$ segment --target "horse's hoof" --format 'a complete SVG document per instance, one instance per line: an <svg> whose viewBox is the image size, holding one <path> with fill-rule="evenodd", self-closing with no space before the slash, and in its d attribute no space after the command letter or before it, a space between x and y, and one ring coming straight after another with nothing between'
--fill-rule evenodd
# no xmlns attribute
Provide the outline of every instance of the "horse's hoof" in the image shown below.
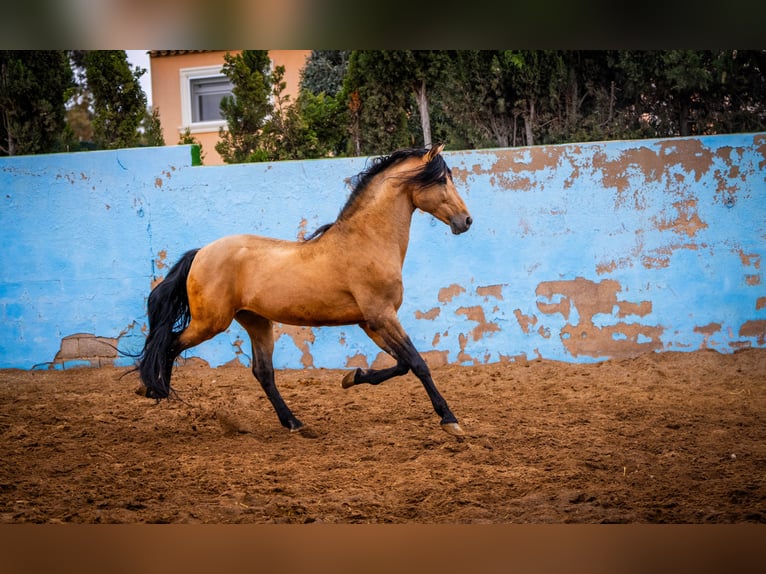
<svg viewBox="0 0 766 574"><path fill-rule="evenodd" d="M349 371L344 377L342 381L342 387L345 389L349 388L355 385L355 379L357 371Z"/></svg>
<svg viewBox="0 0 766 574"><path fill-rule="evenodd" d="M296 419L292 421L291 420L288 427L290 432L293 433L302 431L305 428L303 423Z"/></svg>
<svg viewBox="0 0 766 574"><path fill-rule="evenodd" d="M442 429L449 434L456 437L460 440L466 435L458 423L454 422L450 423L442 423L441 426Z"/></svg>

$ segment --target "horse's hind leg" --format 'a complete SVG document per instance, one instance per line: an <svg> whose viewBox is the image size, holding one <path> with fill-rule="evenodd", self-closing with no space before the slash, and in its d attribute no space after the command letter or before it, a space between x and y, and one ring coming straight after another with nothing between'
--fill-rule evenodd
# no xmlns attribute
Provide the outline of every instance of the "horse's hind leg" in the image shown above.
<svg viewBox="0 0 766 574"><path fill-rule="evenodd" d="M348 388L357 384L369 384L376 385L395 377L404 375L410 370L409 366L397 358L397 364L392 367L384 369L375 369L363 370L359 368L346 374L342 381L342 388ZM370 328L365 322L359 325L365 332L380 348L396 359L396 354L379 334Z"/></svg>
<svg viewBox="0 0 766 574"><path fill-rule="evenodd" d="M358 370L344 377L344 388L360 383L366 383L377 384L383 381L405 373L410 370L417 376L423 385L432 403L434 410L441 418L442 429L458 438L462 437L464 433L446 401L435 386L430 370L399 322L394 311L387 316L373 321L369 321L362 325L366 333L385 351L396 359L397 365L389 369L365 371Z"/></svg>
<svg viewBox="0 0 766 574"><path fill-rule="evenodd" d="M303 423L296 418L284 401L276 386L272 358L274 345L273 326L271 321L253 313L245 311L239 311L234 318L246 329L251 340L252 352L252 372L261 385L273 407L281 424L291 431L298 431L303 427Z"/></svg>

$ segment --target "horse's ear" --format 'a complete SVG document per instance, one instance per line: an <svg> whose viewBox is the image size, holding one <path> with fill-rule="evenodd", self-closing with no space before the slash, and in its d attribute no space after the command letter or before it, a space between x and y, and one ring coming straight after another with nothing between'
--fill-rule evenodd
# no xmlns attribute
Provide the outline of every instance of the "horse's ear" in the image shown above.
<svg viewBox="0 0 766 574"><path fill-rule="evenodd" d="M443 143L433 146L427 151L427 152L424 158L426 164L428 163L441 153L445 146Z"/></svg>

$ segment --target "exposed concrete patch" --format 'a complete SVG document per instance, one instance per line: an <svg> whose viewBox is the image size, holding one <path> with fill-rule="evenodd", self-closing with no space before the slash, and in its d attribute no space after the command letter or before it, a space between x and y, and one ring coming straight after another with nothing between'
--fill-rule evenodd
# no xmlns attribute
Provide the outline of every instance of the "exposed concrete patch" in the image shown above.
<svg viewBox="0 0 766 574"><path fill-rule="evenodd" d="M752 266L756 269L760 269L761 263L761 256L756 253L750 254L746 254L741 248L738 251L743 266Z"/></svg>
<svg viewBox="0 0 766 574"><path fill-rule="evenodd" d="M415 315L416 319L434 320L440 315L441 309L437 307L432 309L426 312L415 311Z"/></svg>
<svg viewBox="0 0 766 574"><path fill-rule="evenodd" d="M610 273L617 269L624 269L633 267L635 261L642 259L645 249L643 235L643 230L638 230L635 234L635 244L630 250L628 256L622 257L603 263L596 265L596 273L600 275Z"/></svg>
<svg viewBox="0 0 766 574"><path fill-rule="evenodd" d="M167 263L167 250L160 250L157 255L154 261L154 269L158 272L170 266ZM164 280L164 276L158 273L151 282L150 286L150 290L152 290L160 283Z"/></svg>
<svg viewBox="0 0 766 574"><path fill-rule="evenodd" d="M118 340L114 338L100 337L87 333L78 333L64 337L51 365L66 368L74 366L91 366L96 367L113 365L119 354L117 347Z"/></svg>
<svg viewBox="0 0 766 574"><path fill-rule="evenodd" d="M643 146L632 149L622 151L616 159L610 160L605 152L597 151L593 154L592 164L594 169L602 172L602 182L605 187L617 189L617 206L627 206L627 191L631 188L630 180L636 170L641 173L646 181L659 181L664 173L665 163L658 153L647 147ZM640 208L641 204L637 192L633 194L634 206Z"/></svg>
<svg viewBox="0 0 766 574"><path fill-rule="evenodd" d="M303 327L281 324L275 324L274 331L274 335L275 341L284 335L288 336L302 353L301 363L304 368L310 368L314 366L314 358L310 351L309 345L314 343L316 338L315 331L310 327Z"/></svg>
<svg viewBox="0 0 766 574"><path fill-rule="evenodd" d="M763 158L763 159L758 166L760 170L766 170L766 135L760 134L754 136L753 143L757 146L756 148Z"/></svg>
<svg viewBox="0 0 766 574"><path fill-rule="evenodd" d="M545 314L561 313L565 320L569 320L571 309L571 299L565 297L556 303L549 303L537 301L537 306L540 311ZM552 291L549 295L544 295L549 299L553 298ZM540 287L538 285L538 296L539 292Z"/></svg>
<svg viewBox="0 0 766 574"><path fill-rule="evenodd" d="M743 323L739 330L739 337L753 337L757 339L757 344L761 346L766 343L766 320L750 320L744 323Z"/></svg>
<svg viewBox="0 0 766 574"><path fill-rule="evenodd" d="M729 146L723 146L717 150L716 156L724 162L724 166L729 168L728 171L725 169L718 169L714 171L714 176L718 183L716 189L717 194L715 198L728 207L733 207L736 203L740 188L741 182L745 182L747 178L746 173L740 169L740 165L743 151Z"/></svg>
<svg viewBox="0 0 766 574"><path fill-rule="evenodd" d="M431 351L427 351L421 352L421 355L429 367L432 368L440 367L449 364L449 351L429 350Z"/></svg>
<svg viewBox="0 0 766 574"><path fill-rule="evenodd" d="M596 326L593 319L595 315L602 314L616 318L623 317L627 314L647 314L652 307L649 301L635 302L619 301L616 294L622 290L620 284L614 280L604 280L598 283L579 277L574 280L544 282L539 284L536 290L538 296L551 300L558 296L562 299L557 303L546 303L538 300L538 308L545 314L561 313L568 322L572 306L577 310L579 317L578 324L567 323L560 333L562 342L569 353L574 357L581 356L623 358L662 348L660 337L664 330L661 326L644 325L639 323L616 322L612 325Z"/></svg>
<svg viewBox="0 0 766 574"><path fill-rule="evenodd" d="M641 257L641 262L644 267L648 269L657 269L666 268L670 266L672 254L676 251L681 249L696 250L705 245L699 245L692 243L688 243L680 244L676 243L667 245L663 247L654 249L648 252L648 254Z"/></svg>
<svg viewBox="0 0 766 574"><path fill-rule="evenodd" d="M251 358L243 351L242 346L245 342L242 338L237 337L232 344L233 349L235 354L235 358L232 361L238 362L246 366L251 364Z"/></svg>
<svg viewBox="0 0 766 574"><path fill-rule="evenodd" d="M468 338L466 334L460 333L458 336L459 349L460 349L458 354L457 359L458 364L463 364L469 362L475 365L479 365L479 361L473 357L469 354L465 352L466 347L468 342Z"/></svg>
<svg viewBox="0 0 766 574"><path fill-rule="evenodd" d="M708 227L706 223L702 221L697 212L696 208L698 203L696 199L688 199L684 201L675 202L671 205L677 210L677 215L675 219L655 220L656 228L662 231L671 230L679 233L683 233L690 237L694 237L698 231Z"/></svg>
<svg viewBox="0 0 766 574"><path fill-rule="evenodd" d="M624 150L614 159L609 159L606 153L597 151L593 154L592 164L594 169L602 172L602 185L617 189L616 207L630 207L640 210L645 206L642 194L643 185L633 186L630 180L638 175L647 183L660 182L667 177L666 186L673 190L677 184L676 178L671 179L667 169L667 165L676 165L687 174L693 172L696 183L711 169L714 161L713 153L697 139L692 138L661 142L656 149L644 146ZM633 190L632 196L628 198L628 191Z"/></svg>
<svg viewBox="0 0 766 574"><path fill-rule="evenodd" d="M440 288L438 295L438 299L440 302L445 304L451 302L454 298L462 293L466 292L465 288L457 284L453 284L449 286L441 289Z"/></svg>
<svg viewBox="0 0 766 574"><path fill-rule="evenodd" d="M377 355L370 368L375 369L382 369L391 367L395 365L396 361L389 355L385 351L380 351Z"/></svg>
<svg viewBox="0 0 766 574"><path fill-rule="evenodd" d="M561 331L561 338L568 351L575 357L582 355L593 357L622 358L634 357L647 352L661 350L663 346L660 338L665 328L656 326L646 326L635 323L617 323L619 324L600 327L577 325L566 325Z"/></svg>
<svg viewBox="0 0 766 574"><path fill-rule="evenodd" d="M302 218L299 224L299 230L297 234L297 238L299 241L303 241L306 235L307 231L307 226L308 222L307 222L306 218Z"/></svg>
<svg viewBox="0 0 766 574"><path fill-rule="evenodd" d="M489 297L493 297L499 300L503 300L502 291L503 284L496 285L482 286L477 287L476 291L479 296L485 297L485 300L489 298Z"/></svg>
<svg viewBox="0 0 766 574"><path fill-rule="evenodd" d="M347 358L345 366L349 368L360 368L365 369L369 368L369 364L365 355L361 353L358 353L354 355Z"/></svg>
<svg viewBox="0 0 766 574"><path fill-rule="evenodd" d="M710 346L709 341L710 337L719 332L720 332L722 326L721 323L712 323L702 326L694 327L694 332L700 333L704 336L704 340L701 348L709 348Z"/></svg>
<svg viewBox="0 0 766 574"><path fill-rule="evenodd" d="M519 309L515 309L514 314L522 330L526 334L528 334L530 330L530 327L534 327L537 323L537 317L534 315L529 316L522 313Z"/></svg>
<svg viewBox="0 0 766 574"><path fill-rule="evenodd" d="M486 173L489 175L491 185L506 190L529 191L533 189L533 174L539 171L552 170L560 165L562 155L566 155L566 148L555 146L536 146L538 147L525 148L523 152L510 154L493 151L484 151L476 152L484 156L491 156L491 166L487 169L480 163L476 163L470 169L460 169L452 168L453 176L466 183L470 174L479 175Z"/></svg>
<svg viewBox="0 0 766 574"><path fill-rule="evenodd" d="M484 310L481 306L473 306L471 307L461 307L456 310L456 314L465 316L470 320L477 322L478 324L471 332L473 340L477 341L484 337L488 333L500 331L499 326L495 323L487 321Z"/></svg>
<svg viewBox="0 0 766 574"><path fill-rule="evenodd" d="M157 255L157 257L155 260L155 267L160 270L168 267L167 260L167 250L160 250Z"/></svg>
<svg viewBox="0 0 766 574"><path fill-rule="evenodd" d="M236 355L235 357L228 361L223 364L223 366L232 367L237 367L246 366L246 367L250 365L249 360L248 362L244 362L240 359L241 355ZM197 357L191 357L194 358L199 358Z"/></svg>
<svg viewBox="0 0 766 574"><path fill-rule="evenodd" d="M619 309L618 314L620 318L630 315L646 316L652 312L652 305L651 301L642 301L638 303L634 303L625 301L618 301L617 304Z"/></svg>

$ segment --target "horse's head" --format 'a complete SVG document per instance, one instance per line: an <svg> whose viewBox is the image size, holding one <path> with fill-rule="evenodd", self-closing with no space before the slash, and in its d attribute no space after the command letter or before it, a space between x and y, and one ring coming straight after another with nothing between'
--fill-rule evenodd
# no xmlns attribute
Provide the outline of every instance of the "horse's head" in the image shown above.
<svg viewBox="0 0 766 574"><path fill-rule="evenodd" d="M419 185L415 186L412 196L414 206L432 215L449 226L454 234L460 234L468 230L472 223L472 219L463 200L458 193L452 178L451 171L440 154L445 145L441 144L428 150L422 157L422 172L417 179Z"/></svg>

